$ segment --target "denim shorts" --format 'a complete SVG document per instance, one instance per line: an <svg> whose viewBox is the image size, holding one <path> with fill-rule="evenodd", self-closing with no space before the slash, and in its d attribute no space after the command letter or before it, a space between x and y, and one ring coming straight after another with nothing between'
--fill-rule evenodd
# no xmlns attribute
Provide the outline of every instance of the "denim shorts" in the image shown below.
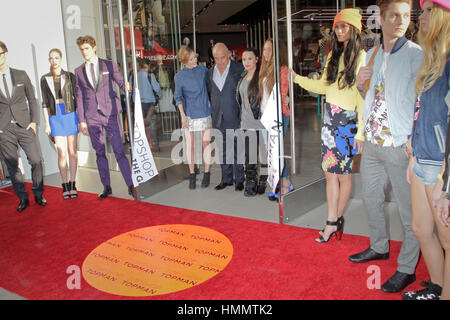
<svg viewBox="0 0 450 320"><path fill-rule="evenodd" d="M432 185L437 183L437 176L440 172L442 167L438 166L420 164L416 162L413 168L414 173L421 181L423 183L426 185Z"/></svg>

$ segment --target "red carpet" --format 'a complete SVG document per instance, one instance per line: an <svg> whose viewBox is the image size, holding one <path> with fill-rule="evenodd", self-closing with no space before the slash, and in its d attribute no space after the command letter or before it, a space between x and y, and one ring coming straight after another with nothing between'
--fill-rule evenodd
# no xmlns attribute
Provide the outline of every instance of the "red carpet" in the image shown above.
<svg viewBox="0 0 450 320"><path fill-rule="evenodd" d="M15 211L18 201L11 188L0 191L0 287L29 299L131 299L106 293L92 287L83 279L81 283L81 289L69 290L66 284L69 275L65 272L70 265L82 266L84 260L92 250L107 240L129 231L150 226L170 224L190 224L210 228L223 234L231 241L234 251L231 261L221 273L193 288L163 295L135 299L200 300L246 300L351 299L400 299L400 294L386 294L378 290L370 290L367 286L369 264L354 264L348 261L347 257L368 247L369 238L344 234L342 242L332 241L327 244L317 244L314 240L318 230L300 228L158 205L143 203L111 197L100 202L96 195L81 192L78 199L62 200L60 188L46 187L45 197L48 201L47 207L40 207L31 199L30 207L20 214ZM395 272L400 243L391 241L391 259L372 263L380 268L382 283ZM419 288L420 281L427 279L428 274L422 260L416 271L417 281L407 289Z"/></svg>

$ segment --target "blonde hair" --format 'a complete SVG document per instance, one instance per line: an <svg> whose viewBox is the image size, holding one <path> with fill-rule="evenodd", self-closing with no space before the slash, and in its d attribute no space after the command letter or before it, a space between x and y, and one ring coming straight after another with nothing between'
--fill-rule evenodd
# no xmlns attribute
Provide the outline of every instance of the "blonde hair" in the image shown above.
<svg viewBox="0 0 450 320"><path fill-rule="evenodd" d="M194 50L190 47L183 45L182 45L179 50L178 53L178 57L180 61L183 65L186 65L188 63L189 59L190 56L193 51Z"/></svg>
<svg viewBox="0 0 450 320"><path fill-rule="evenodd" d="M432 87L436 81L442 74L448 59L447 57L449 52L450 40L450 11L442 6L434 4L434 6L430 14L428 29L428 32L423 31L421 27L419 34L419 43L423 49L424 60L416 78L415 87L415 91L418 96Z"/></svg>

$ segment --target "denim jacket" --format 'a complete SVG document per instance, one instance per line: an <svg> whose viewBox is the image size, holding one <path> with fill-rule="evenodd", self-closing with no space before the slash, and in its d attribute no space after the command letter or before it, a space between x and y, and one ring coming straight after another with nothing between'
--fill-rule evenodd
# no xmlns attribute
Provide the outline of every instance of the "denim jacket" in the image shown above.
<svg viewBox="0 0 450 320"><path fill-rule="evenodd" d="M206 76L208 69L203 66L199 65L191 69L185 67L178 72L175 76L175 87L174 98L177 106L181 104L183 105L184 111L187 116L192 119L204 118L209 116L212 112L211 106L208 95L206 83Z"/></svg>
<svg viewBox="0 0 450 320"><path fill-rule="evenodd" d="M410 41L404 37L397 40L389 56L385 76L385 96L390 127L395 147L401 146L406 143L410 134L411 134L414 120L415 92L414 88L416 76L423 60L422 50L420 46ZM374 97L374 86L383 61L383 50L379 50L376 55L373 64L373 73L371 79L371 84L364 101L363 120L366 124L369 117ZM374 48L368 51L366 58L366 65L374 52Z"/></svg>
<svg viewBox="0 0 450 320"><path fill-rule="evenodd" d="M413 153L417 158L418 163L427 165L442 166L445 152L448 118L448 109L445 98L449 90L450 68L450 61L448 60L446 64L442 75L436 81L432 87L423 93L418 101L416 109L417 118L414 122L412 141Z"/></svg>

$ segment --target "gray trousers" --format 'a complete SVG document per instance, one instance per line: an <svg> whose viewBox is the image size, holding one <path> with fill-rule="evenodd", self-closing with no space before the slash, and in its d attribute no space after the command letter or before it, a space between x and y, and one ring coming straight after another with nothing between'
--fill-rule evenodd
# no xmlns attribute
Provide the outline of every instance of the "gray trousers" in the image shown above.
<svg viewBox="0 0 450 320"><path fill-rule="evenodd" d="M384 209L385 199L385 189L389 181L391 182L394 199L397 204L404 233L404 238L398 258L398 271L409 274L414 274L420 251L420 245L412 230L411 215L411 210L410 187L406 179L406 172L409 160L402 147L380 147L366 140L363 151L361 161L362 196L367 215L370 232L370 245L373 250L379 253L387 253L389 250L389 239Z"/></svg>
<svg viewBox="0 0 450 320"><path fill-rule="evenodd" d="M31 168L33 185L32 190L35 197L41 197L44 191L43 176L43 161L41 157L40 147L35 133L31 130L26 130L15 124L9 123L0 135L0 151L4 158L13 186L15 193L20 200L28 199L28 193L25 188L24 183L24 178L19 168L18 159L18 152L19 146L24 150Z"/></svg>

